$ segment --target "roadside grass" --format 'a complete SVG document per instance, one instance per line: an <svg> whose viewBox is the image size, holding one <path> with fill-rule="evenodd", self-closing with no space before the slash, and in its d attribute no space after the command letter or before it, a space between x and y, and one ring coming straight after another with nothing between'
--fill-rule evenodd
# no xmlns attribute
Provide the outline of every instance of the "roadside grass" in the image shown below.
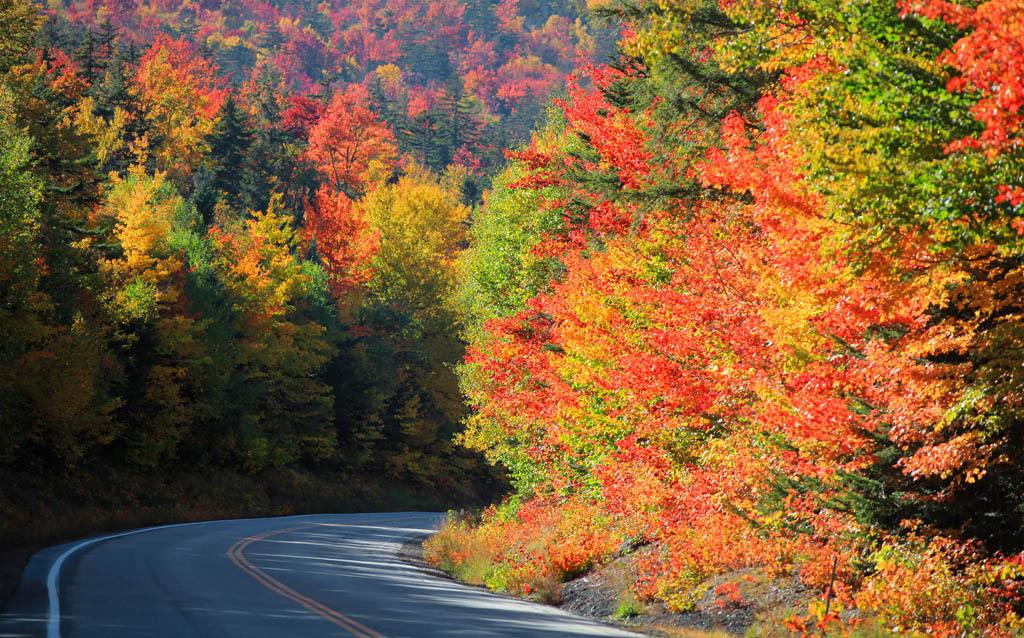
<svg viewBox="0 0 1024 638"><path fill-rule="evenodd" d="M200 475L188 473L148 477L111 473L86 482L26 476L19 491L5 491L0 499L3 516L0 534L4 550L30 546L42 546L86 535L154 525L226 518L287 515L323 511L355 511L365 495L357 491L340 489L336 483L294 471L287 471L251 477L224 471Z"/></svg>
<svg viewBox="0 0 1024 638"><path fill-rule="evenodd" d="M847 617L841 622L832 620L823 627L816 626L817 617L808 611L811 605L806 604L801 606L792 605L775 608L757 614L754 624L750 626L744 634L744 638L792 638L802 633L794 630L790 622L794 618L804 621L808 628L807 635L812 634L821 638L883 638L894 635L892 631L883 626L875 615L857 612Z"/></svg>
<svg viewBox="0 0 1024 638"><path fill-rule="evenodd" d="M455 580L472 584L483 585L492 590L523 596L542 603L551 604L558 602L560 595L559 586L564 579L537 559L544 549L543 542L534 542L519 548L522 555L531 558L518 563L509 562L497 553L498 544L484 535L465 516L450 512L448 520L441 525L435 534L423 543L423 556L426 561L450 575Z"/></svg>
<svg viewBox="0 0 1024 638"><path fill-rule="evenodd" d="M639 616L644 612L644 606L634 599L629 599L621 600L616 610L613 614L613 617L618 620L623 620Z"/></svg>
<svg viewBox="0 0 1024 638"><path fill-rule="evenodd" d="M807 632L827 638L879 638L889 634L872 615L852 609L844 611L841 621L831 621L823 628L817 626L825 608L821 592L802 583L792 574L775 574L761 567L750 567L694 578L691 589L678 592L678 600L686 600L685 610L663 602L641 600L634 590L636 579L636 561L643 559L648 548L636 553L620 549L612 558L597 565L586 563L588 569L565 571L551 568L552 557L543 554L554 547L543 540L502 538L493 529L463 515L451 513L435 535L423 542L424 559L455 579L547 603L561 603L563 582L587 572L587 585L573 587L569 599L573 605L600 605L601 596L612 605L605 618L625 623L631 627L657 631L661 635L689 638L722 638L740 635L750 638L791 638L802 633L793 629L805 625ZM502 552L513 552L514 560Z"/></svg>
<svg viewBox="0 0 1024 638"><path fill-rule="evenodd" d="M455 580L477 585L485 585L487 577L494 571L494 552L487 542L478 535L473 533L468 522L450 513L447 521L442 524L435 534L424 542L424 560L450 575Z"/></svg>

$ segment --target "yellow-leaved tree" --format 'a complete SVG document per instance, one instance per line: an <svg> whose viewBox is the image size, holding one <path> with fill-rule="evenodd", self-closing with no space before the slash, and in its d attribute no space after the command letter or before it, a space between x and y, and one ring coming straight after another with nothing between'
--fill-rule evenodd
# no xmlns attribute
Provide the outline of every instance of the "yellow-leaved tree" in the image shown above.
<svg viewBox="0 0 1024 638"><path fill-rule="evenodd" d="M333 401L324 379L326 365L335 352L323 325L310 316L305 307L312 288L324 274L310 272L311 265L297 256L298 237L288 218L281 212L280 195L273 196L266 211L254 212L250 219L231 230L212 229L210 234L218 250L218 269L233 305L234 317L236 375L242 378L239 400L251 403L230 435L231 445L243 466L252 472L267 467L281 467L304 458L320 459L331 455L335 448L335 433L332 426Z"/></svg>
<svg viewBox="0 0 1024 638"><path fill-rule="evenodd" d="M221 86L223 82L215 66L197 55L186 42L162 36L143 57L134 79L133 90L143 110L150 137L148 141L156 167L167 172L172 180L184 180L191 175L209 150L206 138L213 132L216 119L227 93Z"/></svg>
<svg viewBox="0 0 1024 638"><path fill-rule="evenodd" d="M104 301L115 324L116 336L126 354L125 373L138 389L128 395L121 413L127 426L123 436L127 460L145 467L154 467L162 461L176 456L179 444L187 437L203 406L197 398L203 396L203 370L207 353L201 337L203 326L188 310L188 300L184 297L185 267L183 252L173 246L173 231L194 221L194 212L162 174L150 176L136 166L128 175L115 179L97 215L98 223L113 226L106 244L110 254L100 262L100 271L106 282Z"/></svg>
<svg viewBox="0 0 1024 638"><path fill-rule="evenodd" d="M367 285L369 292L363 311L368 323L386 326L404 377L398 380L399 390L393 400L395 420L383 434L393 447L386 469L394 477L430 481L444 473L440 465L452 451L451 437L464 411L453 367L464 351L459 321L452 299L458 281L457 258L463 247L470 209L462 203L458 186L466 176L454 169L441 178L414 164L394 185L379 185L359 203L367 220L378 236L378 249L368 263L373 274Z"/></svg>

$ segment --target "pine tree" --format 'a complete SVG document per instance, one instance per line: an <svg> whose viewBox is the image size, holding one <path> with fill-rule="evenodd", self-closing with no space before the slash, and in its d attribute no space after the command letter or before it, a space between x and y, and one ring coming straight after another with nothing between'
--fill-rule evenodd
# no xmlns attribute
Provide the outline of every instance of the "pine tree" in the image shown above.
<svg viewBox="0 0 1024 638"><path fill-rule="evenodd" d="M38 30L43 23L43 19L34 5L30 2L10 1L0 4L0 33L4 34L0 41L0 75L5 75L14 66L24 62Z"/></svg>
<svg viewBox="0 0 1024 638"><path fill-rule="evenodd" d="M449 164L462 146L466 145L473 146L479 142L479 133L480 125L473 117L474 106L470 95L466 92L462 83L456 75L449 83L444 94L439 101L439 110L444 121L442 131L447 140L441 151L442 166Z"/></svg>
<svg viewBox="0 0 1024 638"><path fill-rule="evenodd" d="M81 76L90 87L95 83L102 69L102 65L97 58L97 49L95 37L91 29L86 29L86 33L85 38L81 45L76 49L73 59L79 67L81 71Z"/></svg>
<svg viewBox="0 0 1024 638"><path fill-rule="evenodd" d="M248 120L238 107L233 96L229 95L224 102L218 119L211 134L206 138L210 148L208 158L212 173L212 187L220 193L230 207L237 210L241 206L243 199L243 178L250 169L249 152L253 144L253 135Z"/></svg>
<svg viewBox="0 0 1024 638"><path fill-rule="evenodd" d="M259 35L257 42L257 46L261 49L270 52L276 52L285 41L285 39L276 22L271 21L266 24L264 29Z"/></svg>
<svg viewBox="0 0 1024 638"><path fill-rule="evenodd" d="M97 49L101 60L105 61L109 61L115 52L115 42L119 34L119 29L111 23L109 16L103 19L98 26L99 31L96 35Z"/></svg>
<svg viewBox="0 0 1024 638"><path fill-rule="evenodd" d="M435 171L442 171L445 165L445 146L448 141L444 133L444 123L440 115L435 110L425 110L409 120L404 128L400 130L399 135L402 150L411 152L416 159L425 166Z"/></svg>
<svg viewBox="0 0 1024 638"><path fill-rule="evenodd" d="M243 191L243 204L251 210L262 210L267 206L272 191L276 188L284 189L291 188L294 158L290 157L287 145L290 137L281 127L281 109L274 89L281 81L280 72L270 64L260 67L255 94L252 98L254 106L253 118L254 130L253 142L250 151L250 170L246 173L252 178L245 181L250 182ZM293 208L289 197L288 207ZM298 204L299 198L293 203Z"/></svg>

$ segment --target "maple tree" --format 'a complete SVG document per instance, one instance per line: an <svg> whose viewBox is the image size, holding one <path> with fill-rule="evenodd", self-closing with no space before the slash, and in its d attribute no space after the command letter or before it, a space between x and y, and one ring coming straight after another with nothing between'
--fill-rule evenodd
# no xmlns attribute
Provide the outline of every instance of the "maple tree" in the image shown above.
<svg viewBox="0 0 1024 638"><path fill-rule="evenodd" d="M348 196L325 186L317 192L315 200L307 205L305 219L307 227L316 243L316 247L329 277L332 294L343 304L351 304L350 296L359 292L369 281L374 274L370 260L380 247L380 232L374 230L369 219Z"/></svg>
<svg viewBox="0 0 1024 638"><path fill-rule="evenodd" d="M152 468L177 455L179 443L187 437L202 408L202 403L190 399L200 394L202 360L206 353L198 334L200 329L196 321L181 311L186 302L184 298L184 262L175 247L172 235L175 227L187 222L185 204L162 175L148 177L138 170L112 184L102 208L93 214L112 221L112 239L120 249L120 255L100 261L99 267L107 285L104 301L116 323L117 338L132 355L126 363L125 375L136 380L137 391L125 398L116 415L133 423L134 427L125 436L126 458L134 464ZM139 356L141 347L147 350L147 356Z"/></svg>
<svg viewBox="0 0 1024 638"><path fill-rule="evenodd" d="M355 85L344 92L336 93L323 113L309 131L309 146L305 154L332 184L334 189L354 196L363 192L375 181L388 176L393 167L397 150L393 133L387 125L379 121L376 114L366 106L369 100L369 92L360 85Z"/></svg>
<svg viewBox="0 0 1024 638"><path fill-rule="evenodd" d="M140 60L133 83L145 119L152 133L152 138L147 140L157 167L176 179L182 179L197 168L201 157L208 149L205 138L213 132L216 116L226 96L226 90L215 66L197 55L191 45L184 41L161 36Z"/></svg>
<svg viewBox="0 0 1024 638"><path fill-rule="evenodd" d="M462 170L438 178L422 167L411 165L395 184L378 186L357 205L375 235L377 248L366 263L373 273L366 283L365 296L355 314L379 333L399 366L395 379L395 416L383 424L383 443L391 449L385 471L399 478L430 481L465 462L464 451L457 450L451 439L464 411L456 377L447 362L456 360L465 349L459 336L460 322L451 301L457 278L456 259L470 209L462 203L457 186Z"/></svg>

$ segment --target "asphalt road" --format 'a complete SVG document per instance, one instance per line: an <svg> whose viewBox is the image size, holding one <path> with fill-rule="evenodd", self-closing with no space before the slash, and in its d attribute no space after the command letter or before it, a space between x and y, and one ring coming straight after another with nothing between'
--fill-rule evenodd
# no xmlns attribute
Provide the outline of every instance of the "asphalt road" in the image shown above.
<svg viewBox="0 0 1024 638"><path fill-rule="evenodd" d="M399 560L395 555L404 540L431 531L442 516L420 513L321 515L223 521L154 528L51 547L33 556L23 573L21 582L0 620L0 637L26 636L119 638L173 637L318 638L341 636L364 638L501 637L565 638L639 635L576 617L552 608L500 596L433 576Z"/></svg>

